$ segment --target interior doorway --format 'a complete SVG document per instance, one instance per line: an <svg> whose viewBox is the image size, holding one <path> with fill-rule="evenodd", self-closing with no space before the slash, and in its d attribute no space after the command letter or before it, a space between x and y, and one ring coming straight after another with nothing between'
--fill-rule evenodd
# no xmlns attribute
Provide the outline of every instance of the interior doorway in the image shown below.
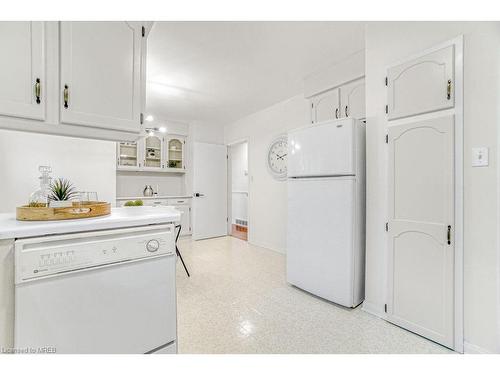
<svg viewBox="0 0 500 375"><path fill-rule="evenodd" d="M248 237L248 142L244 141L228 145L228 201L228 232L232 236L247 241Z"/></svg>

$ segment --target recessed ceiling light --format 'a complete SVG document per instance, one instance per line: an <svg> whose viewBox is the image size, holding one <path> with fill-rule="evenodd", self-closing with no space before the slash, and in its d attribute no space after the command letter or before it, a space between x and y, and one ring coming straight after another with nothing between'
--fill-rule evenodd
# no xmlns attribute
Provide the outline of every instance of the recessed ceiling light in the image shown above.
<svg viewBox="0 0 500 375"><path fill-rule="evenodd" d="M146 121L151 122L155 119L154 118L152 115L147 115L145 119Z"/></svg>
<svg viewBox="0 0 500 375"><path fill-rule="evenodd" d="M166 127L162 126L160 128L159 126L159 131L162 133L166 133L167 130Z"/></svg>

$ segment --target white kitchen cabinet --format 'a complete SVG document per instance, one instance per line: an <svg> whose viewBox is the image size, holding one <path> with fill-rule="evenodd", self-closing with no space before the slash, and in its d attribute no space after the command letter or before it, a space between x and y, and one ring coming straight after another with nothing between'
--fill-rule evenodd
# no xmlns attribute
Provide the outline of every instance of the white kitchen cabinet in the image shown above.
<svg viewBox="0 0 500 375"><path fill-rule="evenodd" d="M339 89L335 88L324 93L313 97L311 100L311 120L313 123L317 123L338 118L340 117L340 100Z"/></svg>
<svg viewBox="0 0 500 375"><path fill-rule="evenodd" d="M354 118L360 120L366 118L365 111L365 79L363 78L344 85L340 87L340 96L341 108L340 113L342 118Z"/></svg>
<svg viewBox="0 0 500 375"><path fill-rule="evenodd" d="M0 48L2 55L0 73L0 115L37 120L45 120L46 114L46 74L45 33L46 27L45 22L0 22Z"/></svg>
<svg viewBox="0 0 500 375"><path fill-rule="evenodd" d="M145 94L145 73L146 39L152 23L148 22L0 22L0 46L5 55L0 61L0 128L4 129L117 141L136 141L140 133Z"/></svg>
<svg viewBox="0 0 500 375"><path fill-rule="evenodd" d="M115 129L130 132L139 132L141 127L141 74L142 28L138 23L119 21L115 22L60 22L60 56L61 123Z"/></svg>
<svg viewBox="0 0 500 375"><path fill-rule="evenodd" d="M125 170L134 171L160 172L182 174L186 173L185 160L185 153L186 137L168 135L164 137L158 134L148 135L135 142L121 142L117 143L117 170L121 171Z"/></svg>
<svg viewBox="0 0 500 375"><path fill-rule="evenodd" d="M143 140L143 164L142 166L144 170L160 170L165 168L164 153L164 148L165 142L164 138L157 135L147 135Z"/></svg>
<svg viewBox="0 0 500 375"><path fill-rule="evenodd" d="M142 148L140 148L138 142L118 142L117 145L117 170L134 170L141 167L142 163Z"/></svg>
<svg viewBox="0 0 500 375"><path fill-rule="evenodd" d="M181 212L181 236L191 234L191 207L188 205L176 205L175 208Z"/></svg>
<svg viewBox="0 0 500 375"><path fill-rule="evenodd" d="M185 170L185 147L186 141L185 137L179 136L168 136L166 139L167 148L166 149L166 167L170 170Z"/></svg>
<svg viewBox="0 0 500 375"><path fill-rule="evenodd" d="M387 71L387 105L386 110L389 120L450 108L454 106L454 46L447 47L391 67Z"/></svg>

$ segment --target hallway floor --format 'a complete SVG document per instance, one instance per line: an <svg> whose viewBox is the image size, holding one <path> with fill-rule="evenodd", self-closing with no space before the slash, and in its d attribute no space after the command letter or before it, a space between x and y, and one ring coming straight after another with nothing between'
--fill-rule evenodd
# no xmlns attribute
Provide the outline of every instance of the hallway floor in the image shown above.
<svg viewBox="0 0 500 375"><path fill-rule="evenodd" d="M287 284L285 278L285 256L270 250L251 245L244 241L230 236L200 241L181 239L178 245L192 277L187 277L179 260L177 267L178 314L178 333L179 353L384 353L452 353L450 350L362 311L360 307L352 310L343 308L311 295Z"/></svg>

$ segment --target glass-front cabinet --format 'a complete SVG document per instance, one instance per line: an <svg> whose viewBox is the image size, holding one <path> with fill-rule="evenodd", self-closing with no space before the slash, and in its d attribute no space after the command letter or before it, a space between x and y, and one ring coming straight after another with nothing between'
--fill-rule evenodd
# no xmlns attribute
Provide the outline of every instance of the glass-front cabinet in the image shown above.
<svg viewBox="0 0 500 375"><path fill-rule="evenodd" d="M144 168L149 169L159 169L164 168L164 162L163 158L164 152L163 153L164 145L164 138L156 135L152 135L144 137Z"/></svg>
<svg viewBox="0 0 500 375"><path fill-rule="evenodd" d="M181 170L185 169L184 155L185 147L185 137L169 136L167 139L167 167L171 170Z"/></svg>
<svg viewBox="0 0 500 375"><path fill-rule="evenodd" d="M152 135L148 135L141 138L135 142L121 142L117 143L117 170L142 171L157 172L186 173L185 153L186 145L186 137L182 136L155 133Z"/></svg>
<svg viewBox="0 0 500 375"><path fill-rule="evenodd" d="M117 168L123 170L132 169L136 169L141 167L139 147L137 142L119 142L117 145Z"/></svg>

